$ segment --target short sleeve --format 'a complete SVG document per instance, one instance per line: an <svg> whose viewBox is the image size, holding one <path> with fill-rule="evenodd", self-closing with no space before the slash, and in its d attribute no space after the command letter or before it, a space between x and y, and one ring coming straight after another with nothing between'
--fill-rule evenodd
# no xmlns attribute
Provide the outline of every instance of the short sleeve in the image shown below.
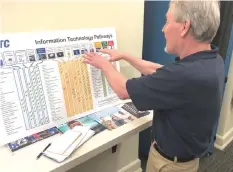
<svg viewBox="0 0 233 172"><path fill-rule="evenodd" d="M185 95L185 79L181 72L182 66L175 64L171 64L173 65L165 66L159 69L154 73L150 75L140 77L127 80L126 85L127 91L132 101L138 110L162 110L176 108L188 102Z"/></svg>

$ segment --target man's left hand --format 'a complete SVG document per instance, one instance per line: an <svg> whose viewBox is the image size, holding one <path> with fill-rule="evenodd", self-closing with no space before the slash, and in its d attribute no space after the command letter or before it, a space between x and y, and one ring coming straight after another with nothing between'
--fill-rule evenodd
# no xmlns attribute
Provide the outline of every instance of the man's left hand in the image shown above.
<svg viewBox="0 0 233 172"><path fill-rule="evenodd" d="M111 64L109 61L102 56L97 54L98 53L89 52L91 53L86 53L84 57L84 61L83 62L87 64L89 64L97 68L102 70L105 67Z"/></svg>

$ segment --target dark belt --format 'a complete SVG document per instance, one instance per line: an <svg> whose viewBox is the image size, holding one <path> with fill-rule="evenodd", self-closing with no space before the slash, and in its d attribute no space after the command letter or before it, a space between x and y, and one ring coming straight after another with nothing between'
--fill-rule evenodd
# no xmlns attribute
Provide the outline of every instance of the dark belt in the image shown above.
<svg viewBox="0 0 233 172"><path fill-rule="evenodd" d="M167 159L174 162L187 162L192 160L195 158L187 158L187 159L175 157L170 156L162 152L159 147L158 147L156 143L155 142L153 146L157 152L163 157L166 159Z"/></svg>

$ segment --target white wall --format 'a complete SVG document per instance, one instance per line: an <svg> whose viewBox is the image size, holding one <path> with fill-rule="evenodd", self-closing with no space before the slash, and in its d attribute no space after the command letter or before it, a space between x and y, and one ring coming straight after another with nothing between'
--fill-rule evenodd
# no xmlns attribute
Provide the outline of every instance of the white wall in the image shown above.
<svg viewBox="0 0 233 172"><path fill-rule="evenodd" d="M0 0L0 35L2 32L3 25L2 20L2 4Z"/></svg>
<svg viewBox="0 0 233 172"><path fill-rule="evenodd" d="M112 149L109 149L100 154L72 169L67 172L140 172L142 171L141 166L140 160L138 158L138 139L139 135L137 134L136 134L118 145L117 144L117 149L115 153L112 153Z"/></svg>
<svg viewBox="0 0 233 172"><path fill-rule="evenodd" d="M97 2L93 0L84 1L78 0L51 0L47 1L41 0L0 0L0 15L2 18L3 23L2 28L3 33L10 32L21 32L42 31L62 29L68 30L71 29L79 29L105 27L115 27L117 32L118 46L119 50L129 52L136 56L140 57L142 53L143 22L144 5L144 1L140 0L134 1L104 1L98 0ZM128 63L121 62L121 71L128 77L138 76L140 74L131 68Z"/></svg>
<svg viewBox="0 0 233 172"><path fill-rule="evenodd" d="M233 51L232 54L231 61L230 63L228 75L228 80L225 89L221 112L218 129L217 134L216 147L223 149L233 140L233 107L232 103L233 91Z"/></svg>

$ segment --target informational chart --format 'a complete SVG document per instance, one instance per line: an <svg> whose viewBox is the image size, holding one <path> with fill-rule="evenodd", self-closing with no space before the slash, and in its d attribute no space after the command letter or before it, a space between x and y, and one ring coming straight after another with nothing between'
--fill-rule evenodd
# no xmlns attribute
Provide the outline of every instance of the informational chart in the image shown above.
<svg viewBox="0 0 233 172"><path fill-rule="evenodd" d="M5 144L9 142L46 129L73 118L84 116L106 106L106 107L115 104L120 101L118 97L110 87L103 73L98 69L84 63L82 55L88 52L95 52L108 58L107 54L102 54L98 51L103 48L113 49L117 49L116 33L114 28L99 28L101 29L78 30L58 31L25 33L5 34L1 35L0 46L0 138L1 136L0 145ZM112 63L118 71L119 69L119 62Z"/></svg>

